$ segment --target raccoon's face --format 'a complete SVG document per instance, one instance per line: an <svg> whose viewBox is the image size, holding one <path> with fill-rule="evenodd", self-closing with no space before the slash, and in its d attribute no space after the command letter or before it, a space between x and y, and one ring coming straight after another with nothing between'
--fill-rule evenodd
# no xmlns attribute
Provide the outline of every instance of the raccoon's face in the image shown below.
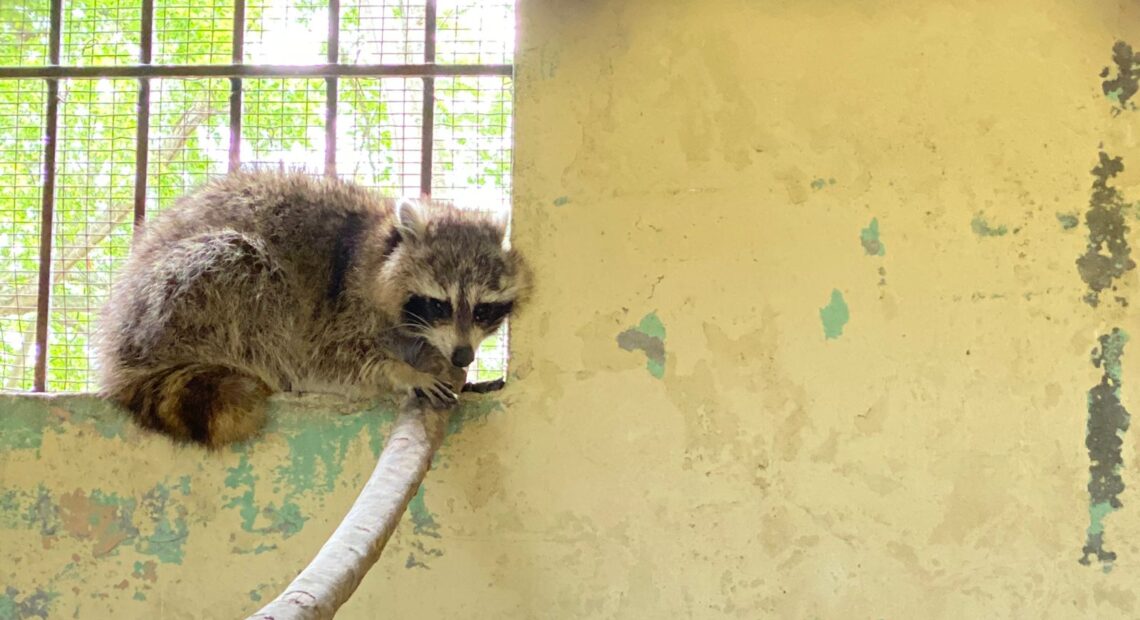
<svg viewBox="0 0 1140 620"><path fill-rule="evenodd" d="M398 231L401 237L398 249L391 258L401 276L398 280L402 294L400 321L403 330L428 342L456 367L465 367L471 364L480 343L496 331L520 304L530 288L530 271L516 251L503 249L504 229L480 214L462 211L449 205L432 205L426 209L408 202L401 202L397 208Z"/></svg>

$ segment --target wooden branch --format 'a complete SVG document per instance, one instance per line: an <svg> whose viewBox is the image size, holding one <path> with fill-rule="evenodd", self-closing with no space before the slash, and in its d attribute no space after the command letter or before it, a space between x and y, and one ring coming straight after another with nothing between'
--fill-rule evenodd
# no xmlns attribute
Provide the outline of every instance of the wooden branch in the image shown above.
<svg viewBox="0 0 1140 620"><path fill-rule="evenodd" d="M435 453L441 443L450 415L450 410L435 410L421 405L419 399L408 398L402 407L373 473L344 519L307 567L287 586L282 594L251 616L247 620L329 620L355 591L368 571L375 563L425 476Z"/></svg>

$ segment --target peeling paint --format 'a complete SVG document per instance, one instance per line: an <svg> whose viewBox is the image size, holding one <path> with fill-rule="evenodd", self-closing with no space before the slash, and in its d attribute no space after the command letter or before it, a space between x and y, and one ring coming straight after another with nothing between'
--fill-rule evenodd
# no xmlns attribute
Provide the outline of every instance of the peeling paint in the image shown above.
<svg viewBox="0 0 1140 620"><path fill-rule="evenodd" d="M0 494L3 519L0 524L9 529L25 528L39 531L44 547L49 549L60 537L90 543L91 557L98 558L117 555L122 547L127 546L142 554L155 556L162 563L182 563L183 548L189 533L187 519L189 511L186 505L171 498L171 486L160 482L138 497L125 496L95 488L89 491L79 489L61 494L57 499L42 486L34 493L10 490Z"/></svg>
<svg viewBox="0 0 1140 620"><path fill-rule="evenodd" d="M349 448L363 430L367 431L370 440L369 444L374 456L378 456L383 444L383 430L394 418L393 412L387 409L375 407L361 413L332 418L296 416L287 429L281 428L289 448L289 460L287 464L277 469L275 482L283 485L295 493L306 491L333 491L342 472Z"/></svg>
<svg viewBox="0 0 1140 620"><path fill-rule="evenodd" d="M76 539L92 541L91 553L94 558L114 553L122 543L134 540L140 532L134 523L134 512L137 504L133 498L122 498L114 493L104 493L97 489L89 493L79 490L61 495L58 502L58 512L63 532Z"/></svg>
<svg viewBox="0 0 1140 620"><path fill-rule="evenodd" d="M1105 548L1105 518L1123 505L1119 498L1125 487L1121 474L1123 462L1122 455L1123 435L1130 425L1130 417L1121 400L1123 350L1129 336L1117 327L1111 333L1099 336L1099 347L1092 350L1091 359L1094 367L1104 369L1099 383L1088 391L1088 415L1086 441L1090 460L1089 505L1090 522L1080 564L1091 565L1090 557L1095 557L1105 572L1110 571L1117 557L1116 553Z"/></svg>
<svg viewBox="0 0 1140 620"><path fill-rule="evenodd" d="M492 413L503 409L502 403L491 396L485 395L481 397L466 400L454 410L448 421L448 425L445 431L445 440L450 437L460 432L470 423L483 421Z"/></svg>
<svg viewBox="0 0 1140 620"><path fill-rule="evenodd" d="M873 218L868 226L860 231L860 242L866 254L873 256L885 256L885 246L880 239L880 235L879 224L877 218Z"/></svg>
<svg viewBox="0 0 1140 620"><path fill-rule="evenodd" d="M994 226L988 222L983 212L977 212L971 221L971 230L977 235L981 237L996 237L1006 235L1008 231L1007 227L1003 225Z"/></svg>
<svg viewBox="0 0 1140 620"><path fill-rule="evenodd" d="M414 533L439 538L438 525L430 511L427 509L424 496L425 494L425 485L421 485L417 492L408 505L408 510L414 529Z"/></svg>
<svg viewBox="0 0 1140 620"><path fill-rule="evenodd" d="M835 185L837 181L833 178L826 179L820 178L814 178L810 183L811 188L814 190L820 190L830 185Z"/></svg>
<svg viewBox="0 0 1140 620"><path fill-rule="evenodd" d="M1140 54L1133 53L1133 48L1124 41L1115 41L1112 58L1114 67L1105 67L1099 77L1106 78L1102 83L1102 90L1106 97L1116 105L1118 110L1136 108L1135 103L1130 101L1140 88ZM1110 77L1115 69L1115 77Z"/></svg>
<svg viewBox="0 0 1140 620"><path fill-rule="evenodd" d="M153 583L157 582L157 563L151 560L144 561L146 562L138 561L134 562L132 576L143 581L148 581Z"/></svg>
<svg viewBox="0 0 1140 620"><path fill-rule="evenodd" d="M819 310L820 317L824 331L825 339L835 339L841 336L844 328L850 319L849 309L839 289L833 289L829 303Z"/></svg>
<svg viewBox="0 0 1140 620"><path fill-rule="evenodd" d="M639 324L635 327L624 331L617 336L617 342L620 348L627 351L639 350L645 353L647 360L647 369L651 375L659 379L663 378L665 369L665 327L655 312L651 312L642 318Z"/></svg>
<svg viewBox="0 0 1140 620"><path fill-rule="evenodd" d="M1057 213L1056 218L1064 230L1070 230L1076 228L1080 222L1078 214L1074 213Z"/></svg>
<svg viewBox="0 0 1140 620"><path fill-rule="evenodd" d="M427 507L425 500L425 485L421 485L407 507L408 513L412 526L412 534L417 537L427 537L414 539L411 543L412 550L409 554L405 564L405 568L430 568L427 563L427 558L434 557L441 557L443 553L442 549L435 547L429 547L426 540L440 539L439 528L434 516Z"/></svg>
<svg viewBox="0 0 1140 620"><path fill-rule="evenodd" d="M441 549L428 547L420 541L414 541L412 544L413 551L409 553L408 557L405 563L405 568L409 569L414 568L421 568L430 569L430 567L426 562L426 558L436 558L444 556Z"/></svg>
<svg viewBox="0 0 1140 620"><path fill-rule="evenodd" d="M278 534L287 539L301 531L308 517L304 515L299 505L287 494L278 507L277 502L271 502L259 508L256 501L256 485L258 478L253 472L253 468L246 453L242 455L237 466L229 469L225 481L225 486L230 489L241 490L241 494L227 497L226 508L237 508L241 519L241 529L247 532L259 534ZM251 553L258 554L277 548L273 545L259 544L249 550L238 550L237 553Z"/></svg>
<svg viewBox="0 0 1140 620"><path fill-rule="evenodd" d="M148 522L153 524L153 533L139 541L135 548L141 553L157 557L160 562L181 564L184 556L184 545L189 534L187 521L188 511L184 505L176 505L171 502L171 489L163 484L159 484L142 496L140 509L148 518Z"/></svg>
<svg viewBox="0 0 1140 620"><path fill-rule="evenodd" d="M21 591L11 586L7 586L3 595L0 595L0 620L36 618L46 619L50 617L52 603L59 595L55 592L49 592L39 588L29 595L21 597Z"/></svg>
<svg viewBox="0 0 1140 620"><path fill-rule="evenodd" d="M553 200L553 205L559 207L563 206L571 202L568 196L559 196Z"/></svg>
<svg viewBox="0 0 1140 620"><path fill-rule="evenodd" d="M0 410L4 411L0 418L0 450L21 450L32 449L37 450L41 447L47 419L42 408L38 403L13 396L0 396Z"/></svg>
<svg viewBox="0 0 1140 620"><path fill-rule="evenodd" d="M1099 304L1101 295L1106 289L1115 290L1116 281L1136 266L1126 236L1130 228L1125 222L1123 209L1128 205L1116 188L1109 185L1109 181L1125 169L1121 157L1111 157L1103 151L1099 153L1099 162L1092 172L1095 178L1088 210L1084 218L1089 231L1086 252L1077 259L1076 264L1081 278L1088 286L1089 290L1083 300L1094 308ZM1118 301L1125 305L1127 301L1118 297Z"/></svg>

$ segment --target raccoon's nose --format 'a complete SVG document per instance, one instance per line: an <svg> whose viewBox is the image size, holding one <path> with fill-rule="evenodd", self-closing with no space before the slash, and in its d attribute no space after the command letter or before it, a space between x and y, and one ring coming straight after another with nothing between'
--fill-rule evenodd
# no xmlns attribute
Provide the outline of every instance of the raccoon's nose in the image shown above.
<svg viewBox="0 0 1140 620"><path fill-rule="evenodd" d="M473 362L475 355L471 346L463 346L455 349L451 357L452 364L457 367L466 367Z"/></svg>

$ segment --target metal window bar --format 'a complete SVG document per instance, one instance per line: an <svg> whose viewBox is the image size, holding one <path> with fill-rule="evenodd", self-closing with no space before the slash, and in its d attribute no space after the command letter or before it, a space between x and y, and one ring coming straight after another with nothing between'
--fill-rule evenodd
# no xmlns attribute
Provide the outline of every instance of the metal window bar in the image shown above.
<svg viewBox="0 0 1140 620"><path fill-rule="evenodd" d="M211 119L228 106L227 144L221 145L225 167L231 171L260 158L253 138L245 139L243 129L261 136L269 123L287 121L286 116L261 118L242 108L248 93L262 98L278 89L282 97L305 78L323 80L323 102L304 95L299 104L306 110L323 103L324 174L347 176L371 186L407 194L412 189L449 198L463 185L483 186L490 165L499 190L509 192L509 105L512 51L513 23L513 0L469 2L478 9L469 11L457 0L359 0L327 0L327 35L322 64L257 62L257 51L246 46L247 32L254 32L256 44L271 32L249 30L248 10L264 11L269 0L108 0L109 12L99 16L67 13L69 0L49 1L49 29L42 40L26 33L20 45L0 54L0 80L43 83L43 142L40 186L38 269L33 288L19 285L18 267L10 266L12 291L0 291L0 322L9 313L21 325L21 300L35 298L32 390L91 387L90 380L51 380L48 371L58 363L68 366L86 350L71 334L86 330L95 305L90 290L108 288L115 261L110 255L96 256L97 266L76 264L85 243L123 240L123 226L142 224L149 210L167 205L172 194L188 188L189 165L177 155L190 142L206 142L213 153L220 137ZM113 86L115 77L136 80L131 151L115 136L98 143L66 144L68 127L85 123L83 109L102 97L122 106L132 102ZM437 99L437 78L446 82L446 97L455 97L462 77L477 79L476 100L485 79L498 79L485 111L452 117L448 102ZM58 206L89 198L93 176L113 179L107 193L79 212L81 221L60 220ZM485 380L505 371L505 330L480 352L502 357L500 364L477 359L474 379ZM475 149L457 169L457 152L441 152L441 132L450 137L468 130ZM112 208L121 195L123 166L133 166L133 208L123 213ZM199 116L171 118L161 107L176 99L192 101L189 109ZM361 140L384 143L389 153L359 153ZM0 387L23 386L23 379L7 375L0 357ZM217 103L217 80L229 80L228 105ZM206 54L212 63L228 50L229 64L196 64L188 61ZM479 134L489 128L508 141L482 143ZM49 344L57 335L68 341L54 360ZM118 111L108 118L114 130L127 130ZM105 157L111 168L93 169L91 154ZM377 128L394 119L409 119L418 111L419 120ZM373 92L383 90L386 98L377 113ZM492 21L500 27L493 37L482 32ZM510 202L502 195L477 206ZM67 279L85 268L78 284ZM227 34L222 26L232 14L232 27ZM409 25L419 20L424 25L418 33ZM205 30L207 42L190 37ZM26 27L38 24L29 11ZM387 15L401 16L391 28ZM82 80L94 80L90 87L78 87ZM63 335L51 333L57 322ZM86 358L74 367L86 370ZM269 92L250 88L271 85ZM137 64L128 64L137 49ZM10 155L0 152L0 165ZM305 93L320 92L304 85Z"/></svg>

